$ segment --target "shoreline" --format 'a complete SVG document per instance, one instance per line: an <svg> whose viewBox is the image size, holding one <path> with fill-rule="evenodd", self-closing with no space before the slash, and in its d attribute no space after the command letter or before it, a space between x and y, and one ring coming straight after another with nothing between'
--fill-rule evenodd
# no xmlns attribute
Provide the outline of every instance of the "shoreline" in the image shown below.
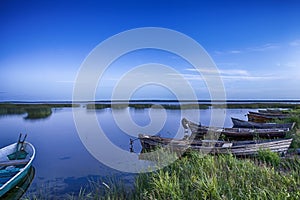
<svg viewBox="0 0 300 200"><path fill-rule="evenodd" d="M34 101L28 100L20 101L16 100L12 100L0 101L0 104L10 103L13 104L64 104L85 103L128 103L126 102L133 103L161 103L159 102L166 103L212 103L210 104L219 103L271 103L299 103L300 105L300 99L247 99L237 100L233 99L227 100L163 100L157 99L149 100L145 99L141 99L139 100L96 100L92 101L86 100L81 101L61 100L40 100Z"/></svg>

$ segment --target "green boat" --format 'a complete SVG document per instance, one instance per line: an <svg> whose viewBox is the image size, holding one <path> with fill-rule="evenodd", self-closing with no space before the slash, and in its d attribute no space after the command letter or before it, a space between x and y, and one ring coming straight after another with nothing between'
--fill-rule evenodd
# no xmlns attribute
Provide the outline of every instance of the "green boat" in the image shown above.
<svg viewBox="0 0 300 200"><path fill-rule="evenodd" d="M23 141L21 141L21 134L18 143L15 143L7 146L0 149L0 198L16 186L28 173L32 164L32 162L35 156L35 149L33 145L25 141L26 135Z"/></svg>

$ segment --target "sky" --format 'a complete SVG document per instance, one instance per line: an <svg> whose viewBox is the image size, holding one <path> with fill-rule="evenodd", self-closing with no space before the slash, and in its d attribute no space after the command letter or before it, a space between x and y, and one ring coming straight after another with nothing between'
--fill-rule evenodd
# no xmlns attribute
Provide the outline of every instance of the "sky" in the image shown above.
<svg viewBox="0 0 300 200"><path fill-rule="evenodd" d="M131 0L127 1L115 0L110 1L48 0L39 1L31 0L0 0L0 101L35 101L72 100L73 88L80 68L92 50L103 41L119 33L132 29L146 27L160 27L174 30L186 35L196 41L205 49L216 65L225 90L226 99L300 99L300 2L296 0L224 1L209 1L175 0L171 1L155 0ZM151 63L156 63L167 65L176 70L188 81L193 88L199 100L210 99L211 95L206 83L202 76L190 63L173 53L155 49L145 49L128 53L115 60L99 80L95 94L95 100L104 100L111 99L116 84L131 70L140 65ZM177 97L176 92L166 86L153 83L139 88L132 92L131 99L173 99ZM177 81L167 73L165 79L171 83ZM147 75L154 77L162 72L153 70ZM146 75L136 74L137 81L143 79ZM124 79L122 92L126 93L126 79ZM185 91L184 85L178 85L178 89Z"/></svg>

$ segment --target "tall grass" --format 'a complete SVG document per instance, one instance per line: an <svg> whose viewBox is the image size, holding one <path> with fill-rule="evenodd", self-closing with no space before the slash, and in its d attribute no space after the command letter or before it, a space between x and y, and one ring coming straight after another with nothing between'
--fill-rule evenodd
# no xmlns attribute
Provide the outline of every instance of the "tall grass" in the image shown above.
<svg viewBox="0 0 300 200"><path fill-rule="evenodd" d="M138 176L136 183L135 198L154 199L285 199L289 196L289 199L300 199L300 193L299 189L300 185L300 180L297 174L300 169L300 165L296 165L293 169L284 173L273 166L258 164L252 160L238 159L230 155L213 156L209 155L201 155L197 153L191 153L190 155L179 160L170 166L153 173Z"/></svg>
<svg viewBox="0 0 300 200"><path fill-rule="evenodd" d="M270 156L269 152L262 152L260 157L252 159L239 159L231 155L222 155L218 156L206 155L202 155L196 152L191 152L186 156L181 158L169 166L154 172L139 174L136 179L133 190L129 190L120 183L115 184L112 182L105 186L100 182L94 184L91 192L81 188L78 194L69 195L67 199L75 200L76 199L173 199L177 200L186 199L214 199L219 200L228 199L262 199L260 200L269 199L300 199L300 176L300 161L298 157L286 158L279 158L274 155ZM269 161L277 157L280 162L274 165Z"/></svg>

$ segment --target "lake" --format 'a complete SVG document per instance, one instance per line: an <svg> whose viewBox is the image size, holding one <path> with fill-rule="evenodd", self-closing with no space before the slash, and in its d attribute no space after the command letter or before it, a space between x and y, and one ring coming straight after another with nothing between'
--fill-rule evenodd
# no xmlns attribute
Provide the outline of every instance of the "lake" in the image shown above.
<svg viewBox="0 0 300 200"><path fill-rule="evenodd" d="M199 109L167 109L157 108L153 109L147 108L139 109L132 107L122 107L115 109L110 108L96 109L88 109L86 104L80 104L80 106L72 108L66 107L56 108L52 108L45 118L28 118L28 114L24 113L15 114L13 113L0 115L0 147L16 142L20 133L27 134L27 141L33 144L36 149L36 155L33 165L35 169L35 175L26 195L30 195L38 193L42 193L52 198L64 198L66 194L78 193L81 188L85 188L90 181L99 181L109 184L114 180L120 180L130 187L134 181L134 177L138 174L115 168L110 166L121 166L125 169L132 167L131 165L136 165L147 166L153 164L150 161L140 160L138 156L141 150L141 146L138 140L134 141L133 146L129 144L130 139L135 139L139 133L152 134L158 134L165 137L173 137L175 136L179 138L184 136L184 130L180 123L182 118L185 117L193 121L197 122L196 115L200 112L200 120L202 124L209 125L212 112L215 108ZM118 155L106 148L103 140L93 141L100 150L106 155L104 164L97 159L90 153L91 149L87 148L83 141L86 134L97 132L93 127L89 125L89 120L95 115L98 122L105 135L112 144L128 154L132 151L130 159L125 157L118 159ZM226 116L224 124L225 127L232 127L230 116L242 119L247 119L246 115L249 110L255 111L255 109L227 109L222 111ZM131 128L128 122L128 117L139 126ZM147 126L152 122L160 124L163 127ZM81 125L75 123L74 116L80 121ZM157 119L164 118L164 123L160 123ZM119 121L117 125L115 120L117 117ZM79 128L82 133L78 134ZM128 135L128 128L130 132Z"/></svg>

